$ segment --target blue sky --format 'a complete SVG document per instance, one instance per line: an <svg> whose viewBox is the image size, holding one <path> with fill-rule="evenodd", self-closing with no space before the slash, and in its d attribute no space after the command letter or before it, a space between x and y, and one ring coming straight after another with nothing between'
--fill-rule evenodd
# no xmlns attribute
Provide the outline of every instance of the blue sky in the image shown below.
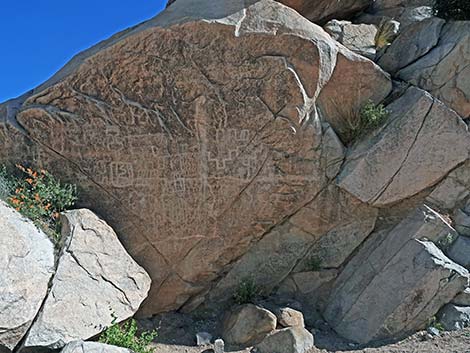
<svg viewBox="0 0 470 353"><path fill-rule="evenodd" d="M162 10L167 0L25 0L0 0L0 102L16 97L43 82L59 69L75 54L110 36L116 32L152 17Z"/></svg>

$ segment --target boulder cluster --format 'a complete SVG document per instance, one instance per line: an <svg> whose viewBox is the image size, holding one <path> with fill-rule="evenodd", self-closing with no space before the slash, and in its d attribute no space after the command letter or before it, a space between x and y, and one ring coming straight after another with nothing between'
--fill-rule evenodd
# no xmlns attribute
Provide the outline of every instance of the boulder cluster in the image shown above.
<svg viewBox="0 0 470 353"><path fill-rule="evenodd" d="M11 163L30 161L79 186L82 206L97 211L110 226L86 209L65 213L62 245L59 254L43 234L4 205L0 207L0 346L8 350L58 349L75 340L64 352L102 352L94 343L78 341L94 337L116 318L119 322L137 313L142 318L173 310L189 313L201 307L226 307L248 276L263 297L289 298L302 304L303 314L291 308L271 308L249 304L231 308L223 322L225 343L241 346L255 346L260 353L303 353L313 348L314 338L303 322L321 320L343 338L362 344L400 338L436 323L449 331L470 325L470 21L437 18L433 0L348 0L344 1L262 0L171 0L164 11L148 21L124 31L76 56L52 78L23 96L0 105L0 162Z"/></svg>
<svg viewBox="0 0 470 353"><path fill-rule="evenodd" d="M116 321L121 321L133 316L146 296L150 286L150 279L147 273L133 261L124 249L113 230L102 220L90 211L85 209L69 211L63 215L63 236L61 248L57 252L49 238L30 221L0 201L0 270L2 274L0 298L0 351L34 352L60 349L70 342L92 338ZM69 347L65 352L76 352Z"/></svg>

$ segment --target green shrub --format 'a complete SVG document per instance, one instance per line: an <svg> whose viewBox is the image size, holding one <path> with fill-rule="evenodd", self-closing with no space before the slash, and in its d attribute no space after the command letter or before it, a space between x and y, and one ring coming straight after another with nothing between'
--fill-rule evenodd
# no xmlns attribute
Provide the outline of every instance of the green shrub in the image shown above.
<svg viewBox="0 0 470 353"><path fill-rule="evenodd" d="M4 165L0 170L0 182L2 185L2 195L5 201L26 217L30 218L35 223L45 227L52 231L54 237L58 237L59 227L59 217L61 212L73 206L77 199L77 191L76 186L69 184L63 184L48 172L44 170L34 170L17 164L19 175L8 174Z"/></svg>
<svg viewBox="0 0 470 353"><path fill-rule="evenodd" d="M155 339L157 335L156 331L148 332L143 332L140 336L137 336L137 322L133 319L121 325L115 323L104 331L99 338L99 342L120 347L129 349L135 353L153 353L154 349L148 346Z"/></svg>
<svg viewBox="0 0 470 353"><path fill-rule="evenodd" d="M470 0L436 0L434 7L434 11L435 15L444 19L449 20L470 20Z"/></svg>
<svg viewBox="0 0 470 353"><path fill-rule="evenodd" d="M234 295L234 301L238 304L243 304L252 303L255 298L259 295L259 290L253 278L244 278L239 284Z"/></svg>
<svg viewBox="0 0 470 353"><path fill-rule="evenodd" d="M439 322L435 316L433 316L428 320L427 327L433 327L439 330L440 331L445 331L445 329L443 325Z"/></svg>
<svg viewBox="0 0 470 353"><path fill-rule="evenodd" d="M388 119L389 113L385 108L383 104L377 105L370 101L361 108L358 114L353 114L353 116L348 119L346 119L349 123L349 132L347 138L347 142L351 142L355 140L373 130L379 127Z"/></svg>
<svg viewBox="0 0 470 353"><path fill-rule="evenodd" d="M444 236L438 240L436 245L442 250L444 251L448 249L453 243L456 239L456 235L451 233L449 233L445 236Z"/></svg>
<svg viewBox="0 0 470 353"><path fill-rule="evenodd" d="M316 257L312 257L306 262L307 270L312 271L320 271L322 267L322 261L320 258Z"/></svg>

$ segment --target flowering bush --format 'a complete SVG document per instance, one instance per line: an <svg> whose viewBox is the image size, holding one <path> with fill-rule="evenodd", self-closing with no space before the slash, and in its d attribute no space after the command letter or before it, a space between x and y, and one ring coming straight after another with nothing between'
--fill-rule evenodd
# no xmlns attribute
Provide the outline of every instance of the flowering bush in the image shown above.
<svg viewBox="0 0 470 353"><path fill-rule="evenodd" d="M18 211L35 222L48 227L54 230L57 230L59 222L58 223L60 213L74 205L77 199L77 193L76 186L69 184L63 184L48 172L44 170L34 170L20 165L16 165L20 173L19 177L8 176L3 167L1 177L8 194L6 201Z"/></svg>

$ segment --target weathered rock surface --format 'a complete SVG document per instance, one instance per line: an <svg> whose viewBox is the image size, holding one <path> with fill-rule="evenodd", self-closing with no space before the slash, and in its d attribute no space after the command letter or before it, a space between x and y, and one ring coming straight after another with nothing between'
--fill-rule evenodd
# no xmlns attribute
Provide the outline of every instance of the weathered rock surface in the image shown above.
<svg viewBox="0 0 470 353"><path fill-rule="evenodd" d="M324 26L325 31L334 39L342 44L354 52L373 60L376 54L375 39L377 32L377 28L375 25L359 24L353 24L349 21L332 20Z"/></svg>
<svg viewBox="0 0 470 353"><path fill-rule="evenodd" d="M338 178L338 185L364 202L381 207L389 205L410 197L436 184L450 171L468 159L470 142L467 126L459 116L453 111L424 91L414 88L409 88L405 94L387 107L390 112L390 119L383 128L354 147L348 156L344 167Z"/></svg>
<svg viewBox="0 0 470 353"><path fill-rule="evenodd" d="M426 54L435 47L439 39L440 33L445 21L441 19L433 17L416 23L407 27L392 43L385 53L380 59L378 63L383 69L392 74L396 74L401 69L407 66Z"/></svg>
<svg viewBox="0 0 470 353"><path fill-rule="evenodd" d="M460 236L453 242L448 251L447 254L452 260L466 268L470 270L470 237Z"/></svg>
<svg viewBox="0 0 470 353"><path fill-rule="evenodd" d="M223 300L233 293L241 281L249 274L262 290L264 294L268 294L292 273L309 271L312 260L318 262L318 266L327 268L340 267L348 257L364 240L373 231L378 214L378 210L362 203L344 191L331 184L318 194L313 201L307 204L288 220L268 233L240 259L210 293L209 297L215 300Z"/></svg>
<svg viewBox="0 0 470 353"><path fill-rule="evenodd" d="M438 316L438 320L443 326L447 330L459 330L464 328L470 326L470 307L460 307L452 304L448 304L441 310Z"/></svg>
<svg viewBox="0 0 470 353"><path fill-rule="evenodd" d="M259 343L270 333L276 329L277 323L277 318L273 313L261 307L250 304L246 304L235 308L227 314L223 324L223 339L229 344L247 347Z"/></svg>
<svg viewBox="0 0 470 353"><path fill-rule="evenodd" d="M317 98L321 95L322 103L339 100L345 110L357 110L367 100L381 101L391 90L390 79L378 66L338 45L322 29L283 5L269 0L251 1L200 1L178 0L156 18L121 33L76 57L50 80L16 102L0 107L3 117L7 109L10 123L0 126L0 160L34 160L60 177L79 184L84 207L93 206L116 230L130 254L147 269L154 282L141 316L178 308L209 288L215 280L267 233L314 199L326 186L341 164L329 145L323 145L324 138L335 135L332 129L321 129L316 107ZM328 113L328 118L334 120L338 112ZM16 120L22 129L12 127Z"/></svg>
<svg viewBox="0 0 470 353"><path fill-rule="evenodd" d="M317 300L320 295L320 288L325 285L335 280L338 275L338 270L332 269L326 269L328 270L314 271L300 272L292 274L283 281L278 290L278 293L282 295L294 296L298 296L301 298L305 296L313 297Z"/></svg>
<svg viewBox="0 0 470 353"><path fill-rule="evenodd" d="M324 313L326 319L336 332L349 339L361 343L399 336L424 328L429 318L435 315L442 306L450 301L467 287L469 279L468 271L450 260L433 244L454 231L440 216L427 207L418 209L390 231L384 230L373 234L356 256L351 260L339 276L330 297L330 301Z"/></svg>
<svg viewBox="0 0 470 353"><path fill-rule="evenodd" d="M115 320L119 322L132 316L145 298L150 288L150 279L146 272L132 260L122 246L113 230L109 226L90 211L82 209L67 212L64 217L64 243L50 292L38 316L30 330L23 345L24 350L33 352L40 348L57 349L72 341L91 338L101 332Z"/></svg>
<svg viewBox="0 0 470 353"><path fill-rule="evenodd" d="M291 327L283 329L274 332L264 339L260 344L256 346L258 352L263 353L306 353L313 348L314 342L313 335L303 327Z"/></svg>
<svg viewBox="0 0 470 353"><path fill-rule="evenodd" d="M47 236L30 221L26 219L13 209L0 200L0 351L12 351L27 332L38 312L47 293L49 281L54 271L54 246Z"/></svg>
<svg viewBox="0 0 470 353"><path fill-rule="evenodd" d="M464 118L470 117L470 80L468 80L470 73L470 22L464 21L456 21L448 23L444 26L441 32L438 45L431 50L428 54L398 72L398 77L428 91L457 112Z"/></svg>
<svg viewBox="0 0 470 353"><path fill-rule="evenodd" d="M68 343L60 353L131 353L133 352L127 349L111 345L104 344L96 342L92 342L74 341L75 342Z"/></svg>

